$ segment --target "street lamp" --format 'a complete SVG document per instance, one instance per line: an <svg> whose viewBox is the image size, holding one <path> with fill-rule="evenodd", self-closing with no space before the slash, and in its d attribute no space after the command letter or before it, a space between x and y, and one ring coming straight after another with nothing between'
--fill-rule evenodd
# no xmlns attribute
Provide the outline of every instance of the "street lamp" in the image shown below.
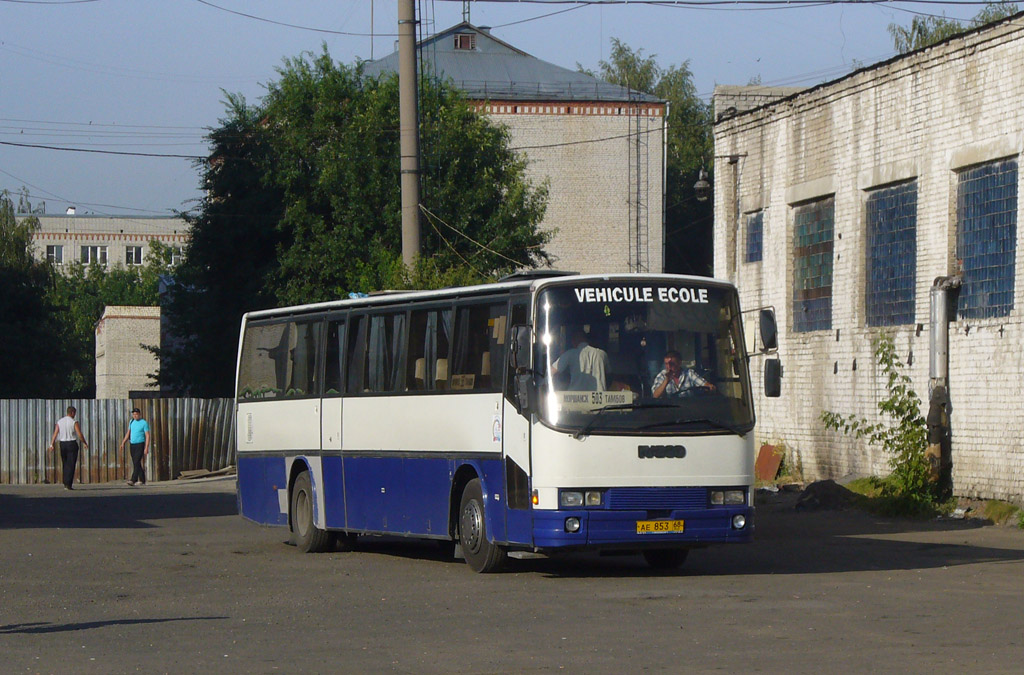
<svg viewBox="0 0 1024 675"><path fill-rule="evenodd" d="M693 185L696 199L700 202L706 202L710 196L711 190L711 186L708 180L708 175L705 169L702 167L699 172L698 181Z"/></svg>

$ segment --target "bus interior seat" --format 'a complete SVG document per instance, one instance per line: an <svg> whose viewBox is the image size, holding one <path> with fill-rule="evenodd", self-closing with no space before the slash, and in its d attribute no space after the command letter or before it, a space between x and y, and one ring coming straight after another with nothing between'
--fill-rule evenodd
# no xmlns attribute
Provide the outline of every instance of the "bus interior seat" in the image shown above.
<svg viewBox="0 0 1024 675"><path fill-rule="evenodd" d="M482 355L481 360L480 381L479 386L486 388L490 387L491 375L491 363L490 359L491 355L489 351L485 351Z"/></svg>
<svg viewBox="0 0 1024 675"><path fill-rule="evenodd" d="M421 390L425 389L425 357L420 357L415 360L414 365L414 388L417 390Z"/></svg>
<svg viewBox="0 0 1024 675"><path fill-rule="evenodd" d="M448 389L448 358L440 358L436 360L435 379L436 389Z"/></svg>

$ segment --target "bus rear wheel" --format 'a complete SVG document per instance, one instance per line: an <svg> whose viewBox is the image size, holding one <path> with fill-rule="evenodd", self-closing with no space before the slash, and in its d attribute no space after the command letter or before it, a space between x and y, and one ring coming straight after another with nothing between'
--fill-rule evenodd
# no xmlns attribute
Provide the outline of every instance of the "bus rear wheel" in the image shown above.
<svg viewBox="0 0 1024 675"><path fill-rule="evenodd" d="M689 553L689 549L653 549L643 551L642 554L648 565L652 568L658 570L672 570L677 569L683 565Z"/></svg>
<svg viewBox="0 0 1024 675"><path fill-rule="evenodd" d="M317 553L329 550L334 542L331 533L316 527L313 517L313 493L308 471L303 471L296 479L292 489L290 518L292 535L292 542L302 551L308 553Z"/></svg>
<svg viewBox="0 0 1024 675"><path fill-rule="evenodd" d="M462 495L459 512L459 542L467 564L476 572L485 573L496 571L502 567L508 558L504 548L489 541L487 535L482 487L479 479L474 479L467 484Z"/></svg>

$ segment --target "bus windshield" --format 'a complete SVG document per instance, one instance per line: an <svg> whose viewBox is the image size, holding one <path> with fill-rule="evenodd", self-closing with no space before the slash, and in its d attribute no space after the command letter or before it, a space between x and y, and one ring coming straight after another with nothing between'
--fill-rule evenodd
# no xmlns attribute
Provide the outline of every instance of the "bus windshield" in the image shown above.
<svg viewBox="0 0 1024 675"><path fill-rule="evenodd" d="M744 434L752 429L754 420L746 356L735 289L680 280L619 282L613 280L547 287L539 294L536 318L537 351L535 361L541 395L540 416L547 425L581 434L731 433Z"/></svg>

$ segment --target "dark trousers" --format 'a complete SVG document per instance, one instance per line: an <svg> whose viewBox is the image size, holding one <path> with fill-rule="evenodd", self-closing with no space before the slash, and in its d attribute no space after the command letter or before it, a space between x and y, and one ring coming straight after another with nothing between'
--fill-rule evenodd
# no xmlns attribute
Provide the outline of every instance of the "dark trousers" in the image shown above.
<svg viewBox="0 0 1024 675"><path fill-rule="evenodd" d="M144 471L143 460L145 447L145 443L130 443L130 451L134 470L130 481L145 484L146 481Z"/></svg>
<svg viewBox="0 0 1024 675"><path fill-rule="evenodd" d="M75 475L79 452L79 445L77 441L60 441L60 447L63 469L63 483L67 488L72 488Z"/></svg>

